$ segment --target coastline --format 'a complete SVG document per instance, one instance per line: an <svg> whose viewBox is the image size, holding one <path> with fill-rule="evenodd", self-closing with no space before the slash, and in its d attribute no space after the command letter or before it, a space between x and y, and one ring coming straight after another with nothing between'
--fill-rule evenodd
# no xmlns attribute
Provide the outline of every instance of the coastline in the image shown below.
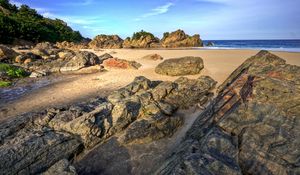
<svg viewBox="0 0 300 175"><path fill-rule="evenodd" d="M164 76L155 73L154 68L162 61L143 60L141 58L149 54L159 54L165 59L176 58L186 56L197 56L202 58L204 62L204 68L200 74L187 76L188 78L195 79L202 75L210 76L220 84L226 80L232 72L248 58L256 54L259 51L251 50L212 50L206 49L202 50L194 49L182 49L178 50L162 49L151 50L141 49L104 49L101 51L94 51L98 56L107 53L116 52L111 56L132 61L136 61L142 64L141 68L137 70L129 69L111 69L105 72L101 72L92 74L74 75L66 76L66 79L25 93L20 95L18 99L1 103L0 110L0 121L12 116L27 112L53 107L63 106L86 100L92 98L100 96L105 96L111 92L128 84L137 76L144 76L152 80L173 81L179 77ZM271 52L286 60L288 64L296 65L300 66L300 53L286 52ZM53 78L58 78L54 76Z"/></svg>

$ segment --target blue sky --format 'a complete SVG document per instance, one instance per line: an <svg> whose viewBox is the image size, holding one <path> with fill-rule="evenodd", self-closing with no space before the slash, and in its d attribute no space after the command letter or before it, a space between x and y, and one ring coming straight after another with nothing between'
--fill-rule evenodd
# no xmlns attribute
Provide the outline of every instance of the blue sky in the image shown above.
<svg viewBox="0 0 300 175"><path fill-rule="evenodd" d="M157 36L161 37L164 31L173 31L180 28L190 34L199 33L204 40L215 39L300 39L300 0L42 0L14 0L10 2L17 4L26 4L33 8L46 17L53 18L59 18L67 22L73 29L78 30L86 37L92 38L98 34L117 34L124 38L132 35L133 32L143 29L153 33Z"/></svg>

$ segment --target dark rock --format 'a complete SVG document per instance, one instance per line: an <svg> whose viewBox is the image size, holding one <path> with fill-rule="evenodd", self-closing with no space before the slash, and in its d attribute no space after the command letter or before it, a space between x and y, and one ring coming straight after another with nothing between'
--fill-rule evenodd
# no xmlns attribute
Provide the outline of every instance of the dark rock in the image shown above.
<svg viewBox="0 0 300 175"><path fill-rule="evenodd" d="M214 43L210 41L211 42L209 42L205 45L208 47L213 47L215 44Z"/></svg>
<svg viewBox="0 0 300 175"><path fill-rule="evenodd" d="M71 165L69 161L67 159L63 159L59 161L49 168L46 172L42 173L42 175L77 175L75 167Z"/></svg>
<svg viewBox="0 0 300 175"><path fill-rule="evenodd" d="M186 139L182 141L181 145L175 152L162 166L155 174L265 174L300 174L299 162L300 124L299 120L300 112L299 104L300 94L299 88L300 82L300 67L286 64L284 60L266 51L260 51L258 54L248 59L238 68L229 77L219 88L218 95L206 109L197 119L186 135Z"/></svg>
<svg viewBox="0 0 300 175"><path fill-rule="evenodd" d="M19 54L12 49L4 45L0 45L0 60L1 62L5 62L9 63L13 61Z"/></svg>
<svg viewBox="0 0 300 175"><path fill-rule="evenodd" d="M160 89L165 89L165 95L158 89L160 84L149 80L144 77L137 77L134 81L125 87L113 93L106 99L96 99L81 103L65 107L49 109L39 112L25 114L0 124L0 172L4 174L35 174L44 172L49 174L58 172L63 173L75 173L66 160L60 161L63 159L71 160L84 150L89 150L102 143L113 136L117 138L120 144L147 143L166 137L171 136L183 122L183 118L177 115L173 115L176 110L182 103L175 103L171 100L167 101L168 97L173 95L181 97L180 92L184 92L180 83L165 82L165 85L161 85ZM202 92L197 95L200 99L208 94L211 88L206 87L205 82L213 81L207 77L203 77L196 81L203 81L203 84L199 83L191 83L193 80L185 80L193 86L193 88L196 95L198 90ZM185 101L187 104L198 103ZM202 85L205 90L201 89Z"/></svg>
<svg viewBox="0 0 300 175"><path fill-rule="evenodd" d="M195 74L199 74L204 67L203 60L199 57L184 57L180 58L175 58L166 60L158 65L155 69L155 72L159 74L172 76L191 75Z"/></svg>
<svg viewBox="0 0 300 175"><path fill-rule="evenodd" d="M110 59L108 58L113 58L113 56L109 55L111 54L106 53L100 56L99 57L100 61L101 59L103 63L104 60Z"/></svg>

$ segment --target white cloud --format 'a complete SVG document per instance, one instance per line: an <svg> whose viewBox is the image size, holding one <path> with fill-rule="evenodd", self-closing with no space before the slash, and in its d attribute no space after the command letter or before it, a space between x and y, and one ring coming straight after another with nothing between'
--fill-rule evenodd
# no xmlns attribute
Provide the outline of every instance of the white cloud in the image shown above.
<svg viewBox="0 0 300 175"><path fill-rule="evenodd" d="M174 6L174 4L170 2L166 4L165 5L159 6L153 9L148 13L143 14L141 17L133 19L136 21L139 21L143 19L143 18L152 17L150 16L155 16L166 13L169 11L170 7Z"/></svg>
<svg viewBox="0 0 300 175"><path fill-rule="evenodd" d="M86 6L90 5L94 3L94 0L85 0L81 1L77 2L78 1L73 2L63 3L63 5L68 6Z"/></svg>

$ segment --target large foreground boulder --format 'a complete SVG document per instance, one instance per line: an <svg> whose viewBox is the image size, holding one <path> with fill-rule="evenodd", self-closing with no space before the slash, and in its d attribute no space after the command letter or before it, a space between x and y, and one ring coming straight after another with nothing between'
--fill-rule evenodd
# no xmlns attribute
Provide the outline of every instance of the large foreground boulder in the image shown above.
<svg viewBox="0 0 300 175"><path fill-rule="evenodd" d="M188 47L202 47L203 45L203 43L201 39L200 40L200 35L197 34L192 36L187 35L183 30L177 30L177 31L170 33L164 33L164 36L161 41L162 47L169 48Z"/></svg>
<svg viewBox="0 0 300 175"><path fill-rule="evenodd" d="M74 170L67 160L73 160L79 154L86 150L93 149L97 144L101 144L114 136L123 145L138 143L145 144L162 138L171 136L182 125L184 120L182 116L178 115L173 115L177 108L181 108L181 104L192 106L197 105L205 105L208 101L189 101L189 95L197 96L200 99L209 98L216 82L208 77L201 77L196 80L184 80L190 84L188 87L181 85L182 79L177 82L163 82L151 81L144 77L137 77L134 81L125 87L114 92L105 99L101 98L94 99L86 102L64 107L48 109L40 112L24 114L8 121L0 123L0 172L3 174L36 174L44 172L47 174L60 173L75 174ZM100 172L94 172L89 166L86 173L102 173ZM177 99L176 103L169 99ZM189 89L186 93L185 89Z"/></svg>
<svg viewBox="0 0 300 175"><path fill-rule="evenodd" d="M204 67L203 61L202 58L198 57L183 57L181 58L175 58L166 60L158 65L155 69L155 72L159 74L172 76L191 75L195 74L199 74Z"/></svg>
<svg viewBox="0 0 300 175"><path fill-rule="evenodd" d="M89 46L89 48L96 49L100 48L109 49L115 49L122 48L122 46L123 40L117 35L98 35L88 44Z"/></svg>
<svg viewBox="0 0 300 175"><path fill-rule="evenodd" d="M166 160L156 174L225 174L223 175L242 174L300 174L300 166L299 162L300 152L299 146L300 142L300 71L300 67L286 64L284 60L266 51L261 51L256 55L248 59L238 68L229 77L218 89L218 95L202 114L198 118L188 132L185 139L170 158Z"/></svg>

